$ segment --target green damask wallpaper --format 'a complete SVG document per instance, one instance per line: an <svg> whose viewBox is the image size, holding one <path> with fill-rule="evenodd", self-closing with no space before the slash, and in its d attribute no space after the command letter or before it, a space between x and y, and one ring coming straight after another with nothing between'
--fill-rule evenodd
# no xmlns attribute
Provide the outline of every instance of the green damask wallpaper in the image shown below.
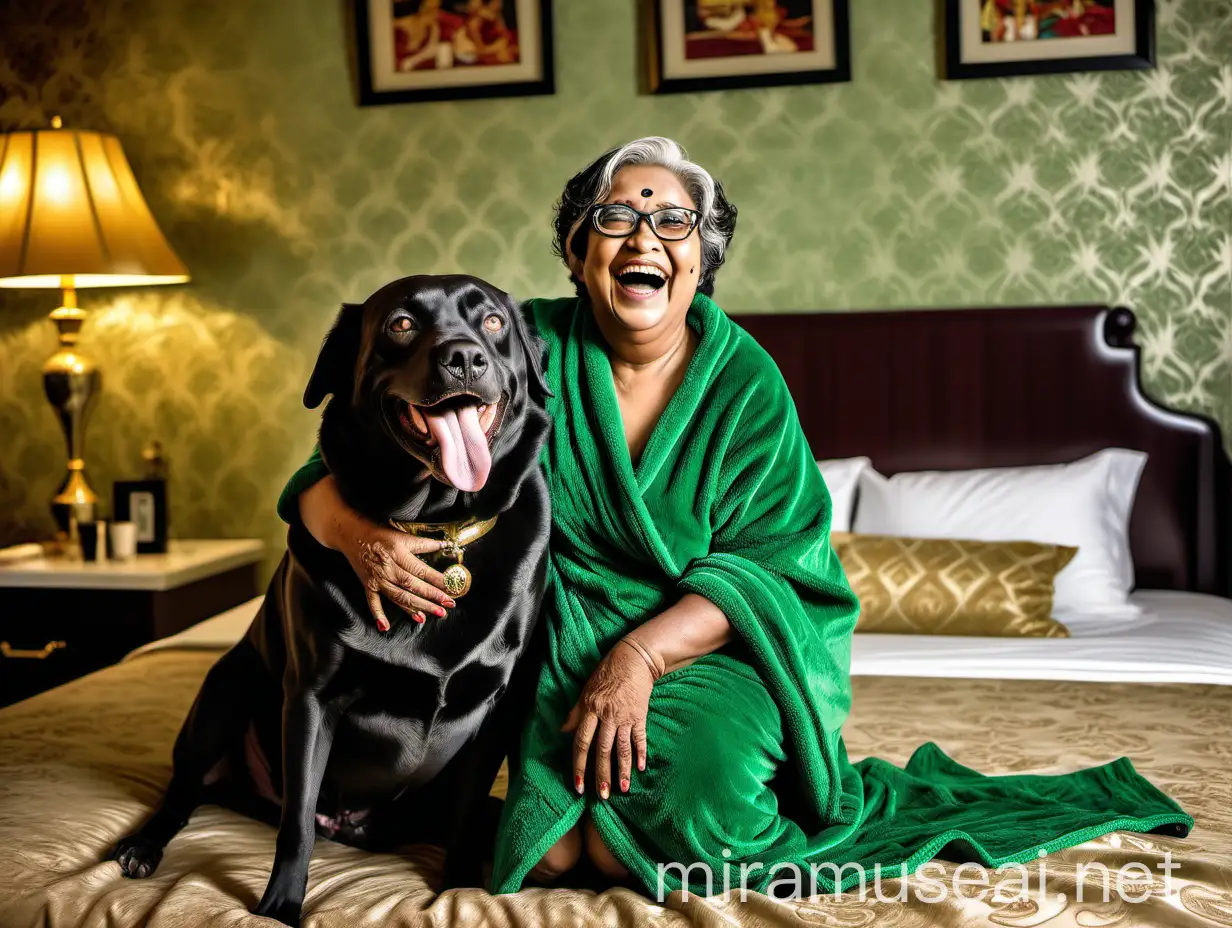
<svg viewBox="0 0 1232 928"><path fill-rule="evenodd" d="M316 415L299 405L303 383L339 301L360 299L388 278L414 272L462 271L483 275L519 296L567 294L565 271L550 253L550 209L565 178L609 145L647 133L674 135L724 182L741 211L736 242L719 280L717 298L730 312L1090 301L1125 303L1139 314L1148 390L1161 401L1214 415L1232 435L1232 5L1225 0L1159 0L1159 70L944 84L935 79L932 4L916 0L857 0L852 4L854 81L848 85L783 88L656 98L637 95L634 0L556 0L559 91L554 97L360 108L351 103L341 1L48 0L0 3L0 129L45 125L49 117L118 133L162 227L194 275L191 283L177 288L81 293L92 312L82 345L104 368L104 387L87 440L89 474L101 490L136 469L142 442L159 437L172 460L172 529L177 536L258 535L269 541L271 564L282 551L275 495L313 443ZM0 543L50 528L46 502L62 472L62 437L41 392L39 369L55 342L47 314L53 294L0 294Z"/></svg>

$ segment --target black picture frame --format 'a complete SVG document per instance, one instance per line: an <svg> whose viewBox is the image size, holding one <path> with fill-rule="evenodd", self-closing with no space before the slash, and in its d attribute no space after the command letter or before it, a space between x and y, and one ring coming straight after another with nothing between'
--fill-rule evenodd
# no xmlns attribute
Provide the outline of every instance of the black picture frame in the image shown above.
<svg viewBox="0 0 1232 928"><path fill-rule="evenodd" d="M963 8L977 0L944 0L943 56L946 80L962 80L1076 73L1090 71L1147 70L1156 67L1156 0L1133 0L1134 9L1135 47L1132 53L1101 55L1076 55L1072 57L1042 58L1025 58L1013 61L971 63L963 59L961 15ZM1030 54L1031 43L1019 43L1026 56ZM1067 38L1053 41L1084 41Z"/></svg>
<svg viewBox="0 0 1232 928"><path fill-rule="evenodd" d="M362 107L454 100L463 100L550 95L555 93L555 57L553 37L553 0L533 0L538 20L536 32L539 40L538 77L526 80L492 81L454 86L425 86L416 88L386 89L378 87L374 75L374 62L371 38L372 11L375 6L392 7L395 0L350 0L354 75L357 104ZM518 23L519 33L526 28L526 23ZM518 0L505 0L514 4Z"/></svg>
<svg viewBox="0 0 1232 928"><path fill-rule="evenodd" d="M686 93L798 85L843 83L852 81L850 21L849 0L812 0L814 7L825 6L831 10L833 45L833 66L825 68L804 68L788 71L758 71L756 63L765 56L748 56L749 69L746 73L689 77L665 77L664 14L675 10L665 10L665 4L672 4L674 0L642 0L640 8L640 31L646 39L642 52L642 89L649 94Z"/></svg>

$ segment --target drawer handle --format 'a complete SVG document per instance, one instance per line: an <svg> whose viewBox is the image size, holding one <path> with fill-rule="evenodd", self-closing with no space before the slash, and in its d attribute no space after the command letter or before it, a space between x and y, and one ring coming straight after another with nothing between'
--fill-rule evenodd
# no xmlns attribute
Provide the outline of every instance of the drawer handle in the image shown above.
<svg viewBox="0 0 1232 928"><path fill-rule="evenodd" d="M0 656L12 659L46 660L56 649L63 649L67 647L66 642L62 641L49 641L40 649L21 649L13 648L8 641L0 641Z"/></svg>

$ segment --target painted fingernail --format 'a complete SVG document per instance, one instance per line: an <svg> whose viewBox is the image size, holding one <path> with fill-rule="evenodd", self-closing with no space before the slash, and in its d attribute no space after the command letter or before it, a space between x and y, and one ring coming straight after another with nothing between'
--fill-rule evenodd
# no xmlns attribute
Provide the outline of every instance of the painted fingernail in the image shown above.
<svg viewBox="0 0 1232 928"><path fill-rule="evenodd" d="M609 784L605 781L600 783L599 788L599 792L601 797L605 799L609 798Z"/></svg>
<svg viewBox="0 0 1232 928"><path fill-rule="evenodd" d="M378 629L382 632L386 632L390 630L390 623L386 620L381 619L377 623Z"/></svg>
<svg viewBox="0 0 1232 928"><path fill-rule="evenodd" d="M446 614L446 609L439 607L434 607L433 611L436 616L440 617L444 617Z"/></svg>
<svg viewBox="0 0 1232 928"><path fill-rule="evenodd" d="M442 605L447 608L456 608L456 602L451 599L447 598L442 601Z"/></svg>
<svg viewBox="0 0 1232 928"><path fill-rule="evenodd" d="M584 789L584 781L583 776L579 775L575 775L575 788L578 793L582 793Z"/></svg>
<svg viewBox="0 0 1232 928"><path fill-rule="evenodd" d="M621 791L627 793L629 789L630 785L630 779L625 778L621 780Z"/></svg>
<svg viewBox="0 0 1232 928"><path fill-rule="evenodd" d="M421 612L416 612L411 615L418 624L423 624L426 620L426 616Z"/></svg>

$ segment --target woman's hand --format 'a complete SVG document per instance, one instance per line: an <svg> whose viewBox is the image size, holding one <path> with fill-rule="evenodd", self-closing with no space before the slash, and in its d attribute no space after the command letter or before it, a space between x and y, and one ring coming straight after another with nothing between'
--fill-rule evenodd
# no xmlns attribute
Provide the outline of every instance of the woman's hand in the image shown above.
<svg viewBox="0 0 1232 928"><path fill-rule="evenodd" d="M646 722L651 691L663 668L662 660L656 660L640 643L622 639L602 660L591 676L561 730L574 733L574 780L576 792L583 793L585 769L592 742L597 748L595 763L595 781L600 796L605 799L610 795L612 749L615 744L618 760L621 792L628 792L631 777L633 756L636 748L638 769L644 771L647 757Z"/></svg>
<svg viewBox="0 0 1232 928"><path fill-rule="evenodd" d="M368 606L379 630L388 631L391 626L383 610L380 596L385 596L421 624L428 613L442 617L457 604L446 593L444 577L417 556L437 551L444 545L440 540L418 538L372 522L350 507L342 498L332 476L327 476L300 495L300 515L305 527L319 543L344 555L364 586Z"/></svg>
<svg viewBox="0 0 1232 928"><path fill-rule="evenodd" d="M583 792L586 763L592 742L597 743L595 773L599 794L606 799L610 793L612 744L617 746L621 792L628 791L634 747L638 755L638 770L644 770L647 759L646 723L652 686L666 673L685 667L698 658L718 650L730 641L735 633L727 617L717 605L699 594L686 593L670 608L641 624L617 643L591 675L560 731L574 733L574 781L577 792Z"/></svg>

